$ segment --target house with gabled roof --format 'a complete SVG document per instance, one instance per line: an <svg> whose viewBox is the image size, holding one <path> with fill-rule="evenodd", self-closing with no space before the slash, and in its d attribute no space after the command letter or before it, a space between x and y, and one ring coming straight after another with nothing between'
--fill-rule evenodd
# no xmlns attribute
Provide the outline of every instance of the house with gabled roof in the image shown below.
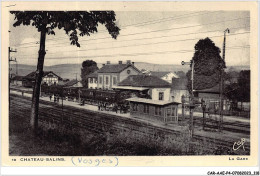
<svg viewBox="0 0 260 176"><path fill-rule="evenodd" d="M47 84L48 86L50 85L54 85L58 84L59 81L62 81L62 78L53 72L51 71L44 71L42 79L42 84ZM23 81L22 82L24 83L22 83L24 87L33 87L34 83L35 83L36 73L35 71L34 71L23 77Z"/></svg>
<svg viewBox="0 0 260 176"><path fill-rule="evenodd" d="M102 89L112 89L113 86L117 86L118 82L119 82L125 79L129 76L132 75L136 75L140 74L140 72L134 65L134 63L129 60L127 60L127 61L125 64L121 61L120 60L118 64L110 64L110 62L108 60L106 65L104 64L103 63L103 67L99 69L97 73L98 75L98 79L97 88Z"/></svg>

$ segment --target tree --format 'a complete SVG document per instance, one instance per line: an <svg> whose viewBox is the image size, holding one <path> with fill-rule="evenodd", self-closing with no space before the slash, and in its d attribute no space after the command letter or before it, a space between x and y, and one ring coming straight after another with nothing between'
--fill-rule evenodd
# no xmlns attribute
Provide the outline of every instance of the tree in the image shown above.
<svg viewBox="0 0 260 176"><path fill-rule="evenodd" d="M220 50L214 43L211 39L207 38L198 41L195 46L195 51L194 55L192 59L194 62L194 89L197 90L203 89L210 88L216 85L220 82L220 73L221 69L225 67L225 64L220 55ZM191 71L192 70L188 71L186 75L188 78L188 82L187 86L189 91L191 92Z"/></svg>
<svg viewBox="0 0 260 176"><path fill-rule="evenodd" d="M78 36L89 36L97 31L97 27L99 23L105 25L105 26L112 38L116 39L119 34L120 29L116 26L115 21L115 15L114 11L89 11L91 12L83 11L11 11L10 13L15 15L14 22L13 26L16 27L22 25L31 25L35 27L40 33L40 46L39 50L37 67L35 79L35 84L33 90L32 102L31 109L31 118L30 122L34 132L37 132L38 124L39 97L40 91L40 87L42 79L43 74L44 58L46 53L45 48L46 34L51 35L55 35L54 29L64 29L67 35L71 36L70 37L71 44L80 47L78 40Z"/></svg>
<svg viewBox="0 0 260 176"><path fill-rule="evenodd" d="M244 102L250 102L250 70L242 70L239 75L238 81L239 89L240 89L239 92L239 101Z"/></svg>
<svg viewBox="0 0 260 176"><path fill-rule="evenodd" d="M91 60L86 60L82 63L81 74L81 78L83 87L88 87L88 81L87 76L92 73L93 73L98 70L97 63L95 61Z"/></svg>
<svg viewBox="0 0 260 176"><path fill-rule="evenodd" d="M226 87L225 92L225 96L229 99L236 102L238 101L243 102L250 102L250 70L243 70L239 73L238 82L239 83L232 83Z"/></svg>

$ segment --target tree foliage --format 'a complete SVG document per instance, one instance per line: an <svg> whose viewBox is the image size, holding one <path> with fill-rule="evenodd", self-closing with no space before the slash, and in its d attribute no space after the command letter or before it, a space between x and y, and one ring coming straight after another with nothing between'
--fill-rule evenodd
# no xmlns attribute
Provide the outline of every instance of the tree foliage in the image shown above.
<svg viewBox="0 0 260 176"><path fill-rule="evenodd" d="M83 87L88 87L88 81L87 76L92 73L93 73L98 70L97 63L95 61L91 60L86 60L82 63L81 74L81 78Z"/></svg>
<svg viewBox="0 0 260 176"><path fill-rule="evenodd" d="M221 69L225 67L225 64L220 55L220 50L214 43L211 39L207 38L198 41L195 46L195 52L193 57L192 60L194 63L194 88L195 90L199 90L203 89L210 88L218 84L220 80L220 73ZM188 79L187 89L191 92L191 71L192 70L188 71L186 75Z"/></svg>
<svg viewBox="0 0 260 176"><path fill-rule="evenodd" d="M192 59L194 61L195 65L194 64L194 69L196 72L196 74L208 76L210 76L221 70L225 65L225 64L220 55L220 50L214 43L211 39L208 38L204 38L206 39L199 40L195 46L195 51L194 55Z"/></svg>
<svg viewBox="0 0 260 176"><path fill-rule="evenodd" d="M229 99L233 101L246 102L250 102L250 70L242 70L239 74L238 82L236 83L232 83L228 85L225 89L225 96Z"/></svg>
<svg viewBox="0 0 260 176"><path fill-rule="evenodd" d="M220 78L219 77L219 72L218 72L214 74L209 76L196 74L194 76L194 90L200 90L210 88L216 86L219 82ZM191 79L190 81L191 74L191 70L189 70L186 75L189 79L188 78L188 82L187 86L189 91L191 92Z"/></svg>
<svg viewBox="0 0 260 176"><path fill-rule="evenodd" d="M38 124L38 120L39 100L41 83L43 74L44 58L46 53L45 46L46 38L46 34L51 35L55 35L54 28L63 29L70 38L71 44L80 47L78 36L89 36L97 31L98 24L106 25L105 26L112 38L116 39L119 33L119 29L115 23L116 20L114 11L89 11L91 12L83 11L10 11L11 14L14 14L15 18L15 21L13 25L15 27L22 25L31 25L35 27L40 33L40 45L38 59L37 68L35 78L35 83L33 91L31 110L31 125L34 131L37 132Z"/></svg>
<svg viewBox="0 0 260 176"><path fill-rule="evenodd" d="M239 75L238 82L239 88L240 86L240 100L245 102L249 102L250 100L250 70L242 70Z"/></svg>
<svg viewBox="0 0 260 176"><path fill-rule="evenodd" d="M80 47L78 40L78 36L86 36L84 35L90 36L91 33L97 32L97 28L99 23L105 25L109 33L112 37L116 39L119 33L120 29L116 26L115 21L115 15L114 11L89 11L91 12L83 11L11 11L10 13L15 15L15 19L16 21L13 25L14 27L22 25L31 25L36 27L39 32L44 31L48 34L56 35L55 34L54 28L64 29L65 33L70 36L71 44Z"/></svg>

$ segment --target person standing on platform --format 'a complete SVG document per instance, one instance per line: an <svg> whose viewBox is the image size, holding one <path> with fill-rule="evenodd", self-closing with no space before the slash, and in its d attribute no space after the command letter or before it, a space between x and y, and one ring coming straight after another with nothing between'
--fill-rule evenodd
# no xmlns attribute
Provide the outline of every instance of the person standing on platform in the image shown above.
<svg viewBox="0 0 260 176"><path fill-rule="evenodd" d="M99 112L101 108L100 106L100 102L98 102L98 108Z"/></svg>

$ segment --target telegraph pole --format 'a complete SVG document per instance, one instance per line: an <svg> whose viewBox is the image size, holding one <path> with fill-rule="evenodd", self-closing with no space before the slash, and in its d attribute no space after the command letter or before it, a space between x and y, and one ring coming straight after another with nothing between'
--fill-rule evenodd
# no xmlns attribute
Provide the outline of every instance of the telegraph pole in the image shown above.
<svg viewBox="0 0 260 176"><path fill-rule="evenodd" d="M10 57L11 52L17 52L16 49L14 51L12 48L8 47L8 53L9 67L9 82L11 77L10 70L11 72L10 63L12 61L16 62L16 58L14 59Z"/></svg>
<svg viewBox="0 0 260 176"><path fill-rule="evenodd" d="M8 98L9 96L9 109L10 107L10 82L11 80L10 81L11 77L10 71L11 73L10 62L13 61L17 62L16 61L16 57L15 60L11 59L13 58L10 58L10 53L13 52L18 52L16 50L12 50L9 46L8 48L8 57L9 69L8 67L9 76L8 74L9 78L8 77L9 84L8 82L9 87L8 88L9 94Z"/></svg>
<svg viewBox="0 0 260 176"><path fill-rule="evenodd" d="M193 110L195 106L194 105L194 92L193 94L194 88L194 61L192 60L189 61L191 62L186 62L182 61L181 64L184 65L190 65L191 67L191 87L192 91L191 89L190 106L189 104L190 108L190 124L189 129L190 127L189 131L190 129L190 136L192 139L194 132L194 125Z"/></svg>
<svg viewBox="0 0 260 176"><path fill-rule="evenodd" d="M225 65L223 65L220 72L220 104L219 102L220 107L219 107L220 109L219 110L220 120L219 131L222 131L223 121L223 88L224 90L223 76ZM226 33L228 33L231 31L227 28L224 32L223 50L222 57L224 63L225 61L225 53L226 37Z"/></svg>

